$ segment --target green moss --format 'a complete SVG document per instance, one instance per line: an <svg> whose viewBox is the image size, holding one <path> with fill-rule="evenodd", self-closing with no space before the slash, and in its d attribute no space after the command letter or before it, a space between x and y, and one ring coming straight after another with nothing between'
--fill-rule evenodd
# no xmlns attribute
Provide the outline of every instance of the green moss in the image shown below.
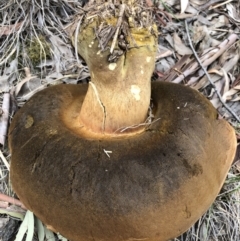
<svg viewBox="0 0 240 241"><path fill-rule="evenodd" d="M34 38L28 43L27 50L28 55L33 65L35 66L40 63L40 62L45 60L51 58L51 50L50 45L46 40L44 36L40 35Z"/></svg>

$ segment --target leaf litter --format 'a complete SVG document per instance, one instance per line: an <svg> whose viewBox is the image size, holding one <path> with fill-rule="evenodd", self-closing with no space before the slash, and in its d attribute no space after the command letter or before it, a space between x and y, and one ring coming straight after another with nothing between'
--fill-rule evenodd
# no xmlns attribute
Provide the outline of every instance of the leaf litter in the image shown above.
<svg viewBox="0 0 240 241"><path fill-rule="evenodd" d="M89 74L87 66L72 46L69 36L69 31L81 25L81 19L85 14L83 7L86 1L76 0L70 1L60 0L36 1L38 0L28 1L21 0L17 2L13 0L8 1L0 0L0 16L1 20L0 31L0 133L1 154L0 159L0 193L10 197L15 196L9 181L9 167L10 157L6 142L6 131L14 113L21 106L35 93L51 85L63 83L71 83L78 84L89 81ZM217 110L220 118L225 118L235 129L238 142L240 138L240 125L237 119L226 109L228 108L239 117L240 113L240 43L238 38L240 31L240 2L236 0L146 0L146 6L152 8L153 16L159 31L159 41L158 52L156 56L156 66L153 76L153 81L169 81L190 86L199 91L209 99ZM209 210L186 233L171 241L187 241L240 240L240 154L240 149L238 148L235 161L220 194ZM0 237L4 236L4 228L13 218L24 219L16 237L20 241L27 234L26 238L32 241L34 227L39 241L54 237L53 233L45 228L41 222L28 211L27 212L9 201L0 200ZM104 49L106 34L112 31L105 26L99 35L102 39L102 45ZM194 56L195 51L208 74L208 78ZM39 54L36 55L31 47L36 47ZM58 239L65 240L62 236L58 235ZM189 31L188 37L185 22ZM191 49L190 41L192 41L193 49ZM94 4L94 0L89 0Z"/></svg>

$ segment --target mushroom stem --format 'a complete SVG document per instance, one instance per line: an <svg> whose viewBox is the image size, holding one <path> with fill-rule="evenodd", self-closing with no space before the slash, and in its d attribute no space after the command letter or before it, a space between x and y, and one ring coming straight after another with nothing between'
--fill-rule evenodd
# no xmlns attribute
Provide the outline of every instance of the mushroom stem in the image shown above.
<svg viewBox="0 0 240 241"><path fill-rule="evenodd" d="M156 51L155 36L151 34L149 29L131 28L129 34L125 40L128 44L126 50L122 50L117 43L115 48L111 54L110 47L113 42L108 43L109 49L102 51L99 48L99 42L96 38L95 31L97 27L97 21L94 21L79 33L78 38L78 52L85 60L89 68L91 79L88 90L81 109L78 120L84 128L94 133L111 134L122 133L121 130L126 129L126 127L140 124L146 121L150 100L150 79L154 68ZM127 128L127 132L139 132L139 128L134 128L134 130Z"/></svg>

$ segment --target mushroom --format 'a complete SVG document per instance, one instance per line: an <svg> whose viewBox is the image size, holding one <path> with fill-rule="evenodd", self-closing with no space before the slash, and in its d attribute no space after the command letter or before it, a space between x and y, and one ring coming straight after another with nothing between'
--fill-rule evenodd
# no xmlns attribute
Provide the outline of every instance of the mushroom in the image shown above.
<svg viewBox="0 0 240 241"><path fill-rule="evenodd" d="M186 86L165 82L149 82L154 68L156 45L156 28L152 22L148 23L144 22L144 17L139 23L134 14L139 14L142 6L138 5L133 8L125 3L114 7L124 14L116 18L107 16L104 20L97 14L93 17L86 17L83 26L77 36L77 46L79 53L87 63L91 77L89 84L52 86L34 95L14 116L9 132L9 142L11 154L11 180L14 189L23 204L46 224L72 241L116 241L135 240L164 241L176 237L188 229L210 206L218 194L233 160L236 148L236 141L234 129L224 119L218 119L218 114L209 101L198 92ZM119 31L117 43L113 33L112 40L106 43L96 36L96 29L106 27ZM121 40L128 45L125 50L121 46ZM149 14L145 8L145 15Z"/></svg>

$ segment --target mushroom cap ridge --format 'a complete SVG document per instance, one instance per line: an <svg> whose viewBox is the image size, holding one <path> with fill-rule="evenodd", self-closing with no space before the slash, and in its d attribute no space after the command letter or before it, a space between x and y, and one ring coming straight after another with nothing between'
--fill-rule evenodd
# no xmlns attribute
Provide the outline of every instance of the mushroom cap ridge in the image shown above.
<svg viewBox="0 0 240 241"><path fill-rule="evenodd" d="M17 112L11 124L9 134L9 142L12 155L11 166L11 179L13 187L19 197L26 207L31 210L46 224L51 226L67 238L74 241L102 240L107 241L121 241L133 239L145 239L151 241L164 241L177 236L185 231L208 209L220 190L235 155L236 140L234 131L226 121L217 119L217 113L208 100L196 91L185 86L164 82L153 82L152 87L152 100L154 105L153 112L156 119L160 118L141 134L127 138L119 138L98 140L88 139L75 134L69 126L70 120L76 118L87 90L87 85L61 85L50 87L36 94ZM111 151L109 159L104 150Z"/></svg>

